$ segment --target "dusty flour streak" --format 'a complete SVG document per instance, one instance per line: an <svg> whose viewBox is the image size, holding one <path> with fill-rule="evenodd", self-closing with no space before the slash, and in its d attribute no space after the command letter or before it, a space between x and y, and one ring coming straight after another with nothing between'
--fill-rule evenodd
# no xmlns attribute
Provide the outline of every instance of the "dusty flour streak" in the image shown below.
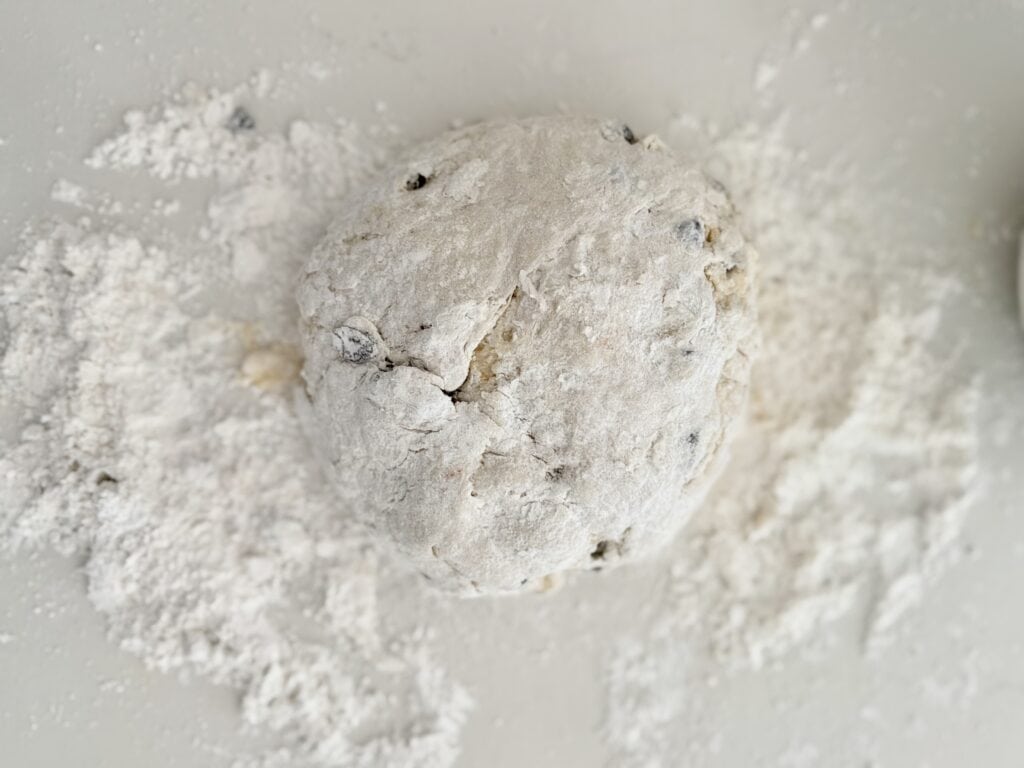
<svg viewBox="0 0 1024 768"><path fill-rule="evenodd" d="M670 551L672 588L656 620L647 655L637 655L627 641L611 658L608 670L607 738L625 765L670 765L657 738L633 739L635 733L660 733L660 724L685 717L676 678L649 674L650 665L673 668L682 647L699 646L728 668L763 666L802 646L821 644L831 623L859 608L864 612L864 649L871 655L889 640L900 618L921 599L929 583L960 555L958 540L976 482L978 384L962 371L942 332L943 309L960 289L954 280L873 230L872 207L856 199L840 170L814 172L786 143L781 125L769 130L750 127L722 136L710 134L694 120L681 120L670 138L696 155L732 192L746 231L762 254L762 279L759 301L764 350L752 373L751 402L746 426L738 432L729 462L707 502ZM624 689L635 704L622 713Z"/></svg>
<svg viewBox="0 0 1024 768"><path fill-rule="evenodd" d="M373 169L380 153L353 125L294 122L284 134L262 133L236 111L259 87L245 86L223 94L189 88L159 108L128 113L123 132L95 149L87 164L101 172L143 170L161 182L155 219L177 214L175 190L203 177L216 187L204 213L193 215L183 234L169 234L160 221L131 226L117 201L66 181L55 186L54 199L80 210L78 219L32 224L3 266L0 389L3 449L0 453L0 545L8 549L51 543L84 556L90 598L107 619L110 638L157 669L199 674L239 690L244 719L255 728L280 734L282 748L241 761L252 765L448 766L454 761L470 698L431 658L427 633L390 626L402 600L415 600L418 584L396 573L326 488L289 402L299 369L293 275L350 185Z"/></svg>

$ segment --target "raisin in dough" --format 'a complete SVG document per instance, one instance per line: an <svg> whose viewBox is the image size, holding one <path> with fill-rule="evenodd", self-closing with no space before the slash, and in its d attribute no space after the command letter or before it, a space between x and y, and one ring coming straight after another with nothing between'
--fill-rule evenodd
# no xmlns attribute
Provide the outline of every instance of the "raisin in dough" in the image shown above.
<svg viewBox="0 0 1024 768"><path fill-rule="evenodd" d="M623 125L574 116L482 123L450 132L414 148L375 181L351 195L306 265L299 292L313 430L340 494L356 506L417 570L440 586L471 594L519 591L561 571L605 566L649 553L672 536L702 498L745 399L756 328L752 271L755 255L737 229L733 209L722 187L677 159L654 138L640 141Z"/></svg>

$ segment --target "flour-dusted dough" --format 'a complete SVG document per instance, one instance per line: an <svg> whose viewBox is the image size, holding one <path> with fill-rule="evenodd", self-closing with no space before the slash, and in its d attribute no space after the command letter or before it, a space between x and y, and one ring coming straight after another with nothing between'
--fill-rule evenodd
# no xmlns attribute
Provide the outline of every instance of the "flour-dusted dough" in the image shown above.
<svg viewBox="0 0 1024 768"><path fill-rule="evenodd" d="M754 253L737 230L728 197L719 185L677 160L655 138L639 141L625 125L577 117L546 117L471 125L416 147L372 184L353 195L309 259L298 293L304 328L305 370L316 434L341 493L358 504L415 568L440 586L470 593L517 592L558 571L604 566L649 552L671 536L700 501L746 394L750 357L757 342L752 280Z"/></svg>

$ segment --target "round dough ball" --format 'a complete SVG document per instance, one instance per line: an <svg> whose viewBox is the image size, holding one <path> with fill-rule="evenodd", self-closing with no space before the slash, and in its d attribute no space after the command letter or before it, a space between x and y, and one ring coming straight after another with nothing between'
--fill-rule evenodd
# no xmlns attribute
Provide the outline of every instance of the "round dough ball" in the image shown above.
<svg viewBox="0 0 1024 768"><path fill-rule="evenodd" d="M370 185L353 193L308 262L298 293L306 357L304 370L317 437L340 493L355 503L413 566L437 585L473 594L523 590L560 571L601 567L642 555L667 541L699 503L745 398L756 327L751 270L755 255L736 228L733 210L722 187L673 157L654 137L640 141L623 125L575 116L483 123L452 131L414 148Z"/></svg>

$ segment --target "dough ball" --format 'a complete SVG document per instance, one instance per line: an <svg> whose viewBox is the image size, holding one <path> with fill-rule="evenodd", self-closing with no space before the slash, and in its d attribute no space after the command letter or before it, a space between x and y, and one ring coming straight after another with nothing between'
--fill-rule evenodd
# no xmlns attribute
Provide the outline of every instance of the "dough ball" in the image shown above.
<svg viewBox="0 0 1024 768"><path fill-rule="evenodd" d="M304 371L318 442L339 489L418 571L440 586L472 594L519 591L563 570L603 567L648 553L669 539L700 501L745 398L756 329L752 272L755 255L737 230L731 205L722 187L675 158L654 138L640 141L623 125L575 116L473 124L417 146L368 186L353 193L308 262L298 291L306 358Z"/></svg>

